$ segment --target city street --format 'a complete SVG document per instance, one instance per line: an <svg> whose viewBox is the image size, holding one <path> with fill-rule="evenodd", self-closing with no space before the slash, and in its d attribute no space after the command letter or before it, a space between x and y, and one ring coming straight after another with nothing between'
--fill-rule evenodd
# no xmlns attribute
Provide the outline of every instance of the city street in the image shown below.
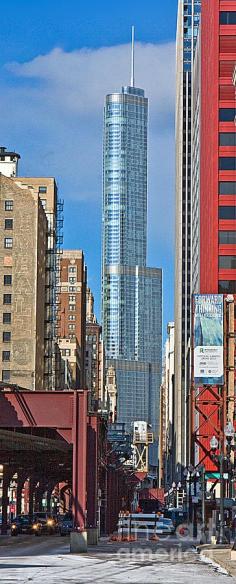
<svg viewBox="0 0 236 584"><path fill-rule="evenodd" d="M226 584L235 580L220 572L213 566L203 563L193 549L187 543L179 544L175 539L158 543L144 542L139 542L135 544L119 544L102 541L96 549L91 547L86 555L69 555L69 538L51 537L36 538L29 536L24 536L13 539L8 538L0 541L0 584L18 583L25 584L29 582L38 583L47 582L47 584L65 584L69 582L83 583L96 582L119 583L176 584L203 584Z"/></svg>

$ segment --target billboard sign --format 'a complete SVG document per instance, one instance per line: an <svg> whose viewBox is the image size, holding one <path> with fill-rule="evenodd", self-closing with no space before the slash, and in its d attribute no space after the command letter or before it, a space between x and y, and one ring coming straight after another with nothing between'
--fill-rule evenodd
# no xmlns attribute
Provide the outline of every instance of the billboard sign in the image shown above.
<svg viewBox="0 0 236 584"><path fill-rule="evenodd" d="M224 385L224 304L223 295L205 294L194 295L194 381L195 385Z"/></svg>

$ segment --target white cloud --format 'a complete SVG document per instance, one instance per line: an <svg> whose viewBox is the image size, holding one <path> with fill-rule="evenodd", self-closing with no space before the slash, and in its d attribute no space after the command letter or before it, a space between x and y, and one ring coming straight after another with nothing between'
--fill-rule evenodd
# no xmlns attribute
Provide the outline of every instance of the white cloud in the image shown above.
<svg viewBox="0 0 236 584"><path fill-rule="evenodd" d="M62 196L69 201L71 199L100 201L101 197L103 104L106 93L120 91L121 86L129 83L130 70L130 47L126 45L93 49L85 49L69 52L57 48L48 54L39 56L29 62L7 64L4 85L1 90L2 97L1 114L2 137L6 146L19 150L23 156L21 171L30 174L49 174L58 177ZM143 87L150 100L149 189L149 202L152 243L158 246L158 241L169 238L172 229L173 207L173 120L175 85L174 73L175 57L174 43L160 44L136 44L136 85Z"/></svg>

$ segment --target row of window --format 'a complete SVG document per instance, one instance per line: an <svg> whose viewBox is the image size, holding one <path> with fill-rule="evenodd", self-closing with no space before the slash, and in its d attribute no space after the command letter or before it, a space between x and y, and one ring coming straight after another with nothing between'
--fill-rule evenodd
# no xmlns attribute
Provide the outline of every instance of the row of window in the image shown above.
<svg viewBox="0 0 236 584"><path fill-rule="evenodd" d="M4 248L7 249L12 249L13 247L13 238L11 237L8 237L4 238Z"/></svg>
<svg viewBox="0 0 236 584"><path fill-rule="evenodd" d="M236 231L220 231L219 234L219 244L223 244L222 245L226 244L235 245L236 243Z"/></svg>
<svg viewBox="0 0 236 584"><path fill-rule="evenodd" d="M236 195L236 182L234 181L227 181L223 182L220 182L219 185L219 194L222 195Z"/></svg>
<svg viewBox="0 0 236 584"><path fill-rule="evenodd" d="M2 370L2 381L5 382L9 382L10 380L10 370Z"/></svg>
<svg viewBox="0 0 236 584"><path fill-rule="evenodd" d="M14 204L13 200L5 200L4 205L5 211L13 211L13 202Z"/></svg>
<svg viewBox="0 0 236 584"><path fill-rule="evenodd" d="M219 209L219 219L228 220L235 220L236 218L236 207L234 206L220 206Z"/></svg>
<svg viewBox="0 0 236 584"><path fill-rule="evenodd" d="M219 170L224 171L235 171L236 169L236 158L234 157L220 157L219 160Z"/></svg>
<svg viewBox="0 0 236 584"><path fill-rule="evenodd" d="M220 14L220 24L223 25L235 25L236 23L236 11L221 11Z"/></svg>
<svg viewBox="0 0 236 584"><path fill-rule="evenodd" d="M222 146L236 146L236 132L226 132L224 133L220 133L219 136L219 145Z"/></svg>
<svg viewBox="0 0 236 584"><path fill-rule="evenodd" d="M8 219L10 218L6 219L5 220L5 230L12 230L13 228L13 219Z"/></svg>
<svg viewBox="0 0 236 584"><path fill-rule="evenodd" d="M230 293L235 294L236 292L236 280L225 280L223 281L219 281L219 293L224 294L226 294Z"/></svg>
<svg viewBox="0 0 236 584"><path fill-rule="evenodd" d="M219 269L236 269L236 256L234 255L230 255L226 256L219 256Z"/></svg>
<svg viewBox="0 0 236 584"><path fill-rule="evenodd" d="M3 294L3 304L6 305L6 304L10 305L12 302L12 295L7 293L8 294Z"/></svg>
<svg viewBox="0 0 236 584"><path fill-rule="evenodd" d="M8 286L12 285L12 275L4 275L4 286Z"/></svg>
<svg viewBox="0 0 236 584"><path fill-rule="evenodd" d="M234 122L236 113L236 109L234 108L220 108L219 111L219 121L222 122Z"/></svg>

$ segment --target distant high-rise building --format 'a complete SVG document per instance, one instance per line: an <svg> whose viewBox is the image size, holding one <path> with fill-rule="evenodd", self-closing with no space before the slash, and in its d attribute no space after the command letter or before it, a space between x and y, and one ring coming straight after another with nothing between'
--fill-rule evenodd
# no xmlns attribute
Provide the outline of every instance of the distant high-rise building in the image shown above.
<svg viewBox="0 0 236 584"><path fill-rule="evenodd" d="M192 252L191 246L192 236L192 136L192 82L193 58L198 35L201 6L201 0L179 0L178 11L177 36L177 76L176 99L176 250L175 273L175 405L175 451L174 456L177 469L181 475L181 469L189 462L189 402L190 358L191 310Z"/></svg>
<svg viewBox="0 0 236 584"><path fill-rule="evenodd" d="M104 407L105 370L104 369L105 365L104 344L102 338L102 327L97 321L94 311L94 297L89 287L87 289L86 318L86 347L85 366L86 386L89 391L88 397L90 410L97 410Z"/></svg>
<svg viewBox="0 0 236 584"><path fill-rule="evenodd" d="M174 322L169 322L167 326L167 338L164 349L163 361L162 382L160 394L160 431L159 454L159 484L166 488L170 488L175 477L175 470L173 462L174 436L174 412L175 408L174 381L174 358L175 336L175 331Z"/></svg>
<svg viewBox="0 0 236 584"><path fill-rule="evenodd" d="M86 300L87 278L87 271L84 260L84 253L80 250L63 250L60 263L60 290L58 298L59 306L58 335L58 343L63 357L67 357L72 369L72 378L73 388L83 388L85 383L85 353L86 331Z"/></svg>
<svg viewBox="0 0 236 584"><path fill-rule="evenodd" d="M193 95L193 127L192 138L194 149L192 188L194 208L193 216L192 253L193 272L192 277L192 289L193 293L234 295L236 300L236 169L235 90L233 83L233 78L236 60L236 0L228 2L221 0L202 0L200 35L194 60ZM227 391L222 393L219 387L202 387L199 400L196 405L193 400L192 430L194 449L194 464L203 463L208 471L214 471L214 466L209 446L213 430L216 435L222 433L222 395L225 402L224 407L230 420L230 406L226 402L230 389L234 392L234 379L232 380L232 366L229 361L230 349L226 349L225 363L226 369L225 378ZM225 303L225 327L230 326L229 304ZM229 344L232 332L225 336ZM197 402L198 387L194 395Z"/></svg>
<svg viewBox="0 0 236 584"><path fill-rule="evenodd" d="M104 112L104 170L103 193L103 247L102 270L102 309L103 331L107 365L115 368L117 391L117 422L124 422L129 431L134 420L144 420L152 425L154 433L157 437L158 425L158 399L161 380L162 312L162 269L146 268L147 238L147 147L148 101L144 94L144 90L135 86L134 79L133 43L131 86L123 87L121 93L107 94Z"/></svg>

